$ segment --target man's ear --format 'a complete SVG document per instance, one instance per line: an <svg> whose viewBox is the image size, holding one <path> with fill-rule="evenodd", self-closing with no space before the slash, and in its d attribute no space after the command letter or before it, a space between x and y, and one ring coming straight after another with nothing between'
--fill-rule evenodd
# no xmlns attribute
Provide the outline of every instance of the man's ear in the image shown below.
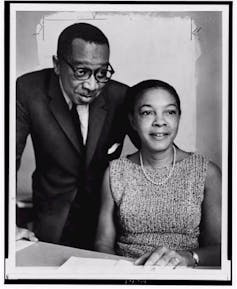
<svg viewBox="0 0 237 289"><path fill-rule="evenodd" d="M131 127L135 130L136 130L136 128L133 115L130 113L129 112L128 117Z"/></svg>
<svg viewBox="0 0 237 289"><path fill-rule="evenodd" d="M54 71L56 74L57 75L59 75L60 71L60 66L58 58L54 55L53 55L52 59L53 63Z"/></svg>

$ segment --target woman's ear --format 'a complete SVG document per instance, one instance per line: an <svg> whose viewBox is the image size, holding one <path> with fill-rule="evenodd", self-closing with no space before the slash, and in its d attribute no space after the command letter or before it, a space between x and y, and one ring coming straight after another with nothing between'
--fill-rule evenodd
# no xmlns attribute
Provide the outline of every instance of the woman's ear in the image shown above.
<svg viewBox="0 0 237 289"><path fill-rule="evenodd" d="M56 75L59 75L60 73L60 66L58 58L54 55L53 55L52 59L53 63L54 71Z"/></svg>
<svg viewBox="0 0 237 289"><path fill-rule="evenodd" d="M136 128L134 118L131 112L130 114L129 112L128 117L131 127L135 130L136 130Z"/></svg>

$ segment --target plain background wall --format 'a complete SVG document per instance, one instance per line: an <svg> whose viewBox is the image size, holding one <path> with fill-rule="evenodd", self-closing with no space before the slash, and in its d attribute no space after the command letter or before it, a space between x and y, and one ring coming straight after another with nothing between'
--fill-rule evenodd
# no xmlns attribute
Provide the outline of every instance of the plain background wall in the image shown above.
<svg viewBox="0 0 237 289"><path fill-rule="evenodd" d="M222 118L222 95L221 90L222 90L221 43L222 39L221 30L221 12L175 12L165 13L161 12L156 14L168 19L174 19L177 17L183 18L187 17L192 18L194 25L200 28L199 33L192 36L197 38L200 46L200 55L195 64L196 83L194 88L195 92L195 111L190 117L195 116L193 123L185 123L187 128L193 128L195 136L193 139L196 150L206 155L221 167L221 150L222 134L221 130ZM52 12L25 12L21 11L16 13L16 76L37 69L40 64L39 53L37 43L37 27L42 17L52 15ZM31 175L34 168L34 161L32 147L29 139L23 155L22 164L18 176L18 192L31 193ZM127 138L126 140L123 152L125 154L134 150ZM190 140L182 138L181 142L184 146ZM177 58L180 53L177 49ZM182 75L182 70L178 72ZM162 70L162 66L158 69Z"/></svg>

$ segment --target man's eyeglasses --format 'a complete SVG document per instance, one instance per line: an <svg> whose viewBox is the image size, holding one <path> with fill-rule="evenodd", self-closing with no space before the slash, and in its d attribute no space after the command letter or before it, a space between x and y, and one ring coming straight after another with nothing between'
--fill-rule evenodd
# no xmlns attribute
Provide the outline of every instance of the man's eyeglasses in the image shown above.
<svg viewBox="0 0 237 289"><path fill-rule="evenodd" d="M95 69L97 70L93 70L89 68L77 68L75 67L63 57L60 58L71 68L74 73L75 80L76 79L80 81L87 80L91 77L92 73L93 74L96 80L101 83L105 83L109 81L114 73L114 71L111 65L108 63L106 67Z"/></svg>

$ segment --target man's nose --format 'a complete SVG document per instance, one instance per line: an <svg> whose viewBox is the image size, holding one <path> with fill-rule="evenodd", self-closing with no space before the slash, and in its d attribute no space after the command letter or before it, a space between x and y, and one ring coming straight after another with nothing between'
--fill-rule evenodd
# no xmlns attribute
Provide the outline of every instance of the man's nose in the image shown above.
<svg viewBox="0 0 237 289"><path fill-rule="evenodd" d="M89 79L88 77L88 79L84 81L84 88L85 88L91 91L95 90L98 86L98 83L93 73L92 73L90 77Z"/></svg>

